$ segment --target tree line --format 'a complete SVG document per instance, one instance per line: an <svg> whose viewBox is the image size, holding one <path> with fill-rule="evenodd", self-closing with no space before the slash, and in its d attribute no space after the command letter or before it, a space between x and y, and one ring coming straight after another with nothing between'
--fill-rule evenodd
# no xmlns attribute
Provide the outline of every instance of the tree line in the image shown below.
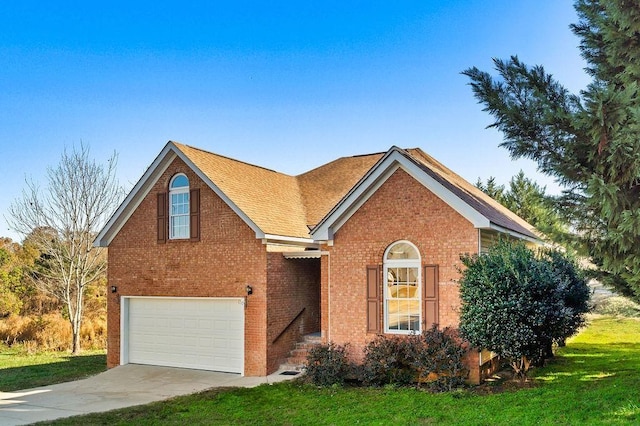
<svg viewBox="0 0 640 426"><path fill-rule="evenodd" d="M502 132L504 139L501 146L507 149L513 158L529 158L536 162L540 171L555 178L563 188L563 193L554 199L555 208L572 232L567 244L596 265L597 279L640 302L640 87L640 2L620 0L579 0L574 4L580 21L569 26L580 41L579 49L587 64L586 71L593 81L578 94L571 93L540 65L528 66L515 55L506 60L494 59L496 76L472 67L463 72L469 79L474 95L495 121L490 125Z"/></svg>
<svg viewBox="0 0 640 426"><path fill-rule="evenodd" d="M106 285L106 250L93 246L93 240L122 198L123 191L116 179L116 153L112 155L106 163L99 163L92 159L88 147L82 145L69 150L65 149L57 166L47 168L47 184L43 189L38 183L28 180L21 196L12 203L9 209L8 223L12 229L25 236L22 246L3 238L0 253L0 287L3 291L0 297L0 315L5 316L12 314L42 314L43 309L36 309L28 303L38 297L62 311L71 328L71 351L76 355L81 349L81 334L87 290L96 293L95 285Z"/></svg>

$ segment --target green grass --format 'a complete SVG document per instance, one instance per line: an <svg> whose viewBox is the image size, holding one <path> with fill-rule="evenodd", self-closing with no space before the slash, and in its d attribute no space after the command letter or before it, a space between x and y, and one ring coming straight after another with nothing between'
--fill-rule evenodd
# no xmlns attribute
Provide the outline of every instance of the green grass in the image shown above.
<svg viewBox="0 0 640 426"><path fill-rule="evenodd" d="M57 421L49 424L62 425L107 424L112 425L200 424L251 425L348 425L356 424L379 425L577 425L640 424L640 320L600 318L592 320L590 326L561 349L558 357L546 367L535 371L535 386L505 392L480 394L474 389L444 394L433 394L413 389L316 388L292 382L261 386L251 389L217 389L153 404Z"/></svg>
<svg viewBox="0 0 640 426"><path fill-rule="evenodd" d="M0 346L0 391L8 392L42 386L74 380L96 374L106 370L106 356L104 350L85 351L82 355L72 356L65 352L46 352L34 354L29 354L20 349Z"/></svg>

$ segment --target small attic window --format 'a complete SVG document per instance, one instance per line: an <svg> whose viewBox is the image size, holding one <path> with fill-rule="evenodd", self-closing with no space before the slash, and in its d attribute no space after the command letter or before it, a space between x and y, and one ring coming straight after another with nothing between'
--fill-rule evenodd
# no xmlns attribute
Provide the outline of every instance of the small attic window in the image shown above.
<svg viewBox="0 0 640 426"><path fill-rule="evenodd" d="M174 189L181 188L190 186L189 185L188 178L183 174L177 174L171 181L170 189Z"/></svg>
<svg viewBox="0 0 640 426"><path fill-rule="evenodd" d="M172 179L169 186L169 239L185 239L190 238L190 221L189 198L189 181L185 174L177 174Z"/></svg>
<svg viewBox="0 0 640 426"><path fill-rule="evenodd" d="M386 258L387 260L404 259L419 259L420 257L416 248L411 244L407 242L399 242L391 246L388 250Z"/></svg>

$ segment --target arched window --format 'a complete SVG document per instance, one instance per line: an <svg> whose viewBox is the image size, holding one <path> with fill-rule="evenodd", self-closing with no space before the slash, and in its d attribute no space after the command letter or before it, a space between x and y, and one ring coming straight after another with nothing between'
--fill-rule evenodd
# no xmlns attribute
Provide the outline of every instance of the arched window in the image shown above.
<svg viewBox="0 0 640 426"><path fill-rule="evenodd" d="M421 308L421 261L419 252L413 244L407 241L400 241L393 243L384 253L384 275L385 279L384 294L384 322L385 332L402 334L419 333L422 315Z"/></svg>
<svg viewBox="0 0 640 426"><path fill-rule="evenodd" d="M186 239L190 237L189 182L185 174L177 174L171 179L169 187L169 239Z"/></svg>

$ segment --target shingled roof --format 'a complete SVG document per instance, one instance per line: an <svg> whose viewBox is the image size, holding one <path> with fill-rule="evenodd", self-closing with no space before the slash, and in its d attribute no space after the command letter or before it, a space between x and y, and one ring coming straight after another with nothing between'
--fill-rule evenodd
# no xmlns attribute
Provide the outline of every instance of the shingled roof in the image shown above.
<svg viewBox="0 0 640 426"><path fill-rule="evenodd" d="M488 219L491 223L530 237L535 239L539 238L534 227L507 208L502 205L475 186L471 184L438 161L418 148L407 150L407 154L421 165L421 169L430 175L462 200Z"/></svg>
<svg viewBox="0 0 640 426"><path fill-rule="evenodd" d="M266 234L308 238L308 231L305 208L297 180L295 177L212 153L196 148L174 142L175 146L201 171L243 212Z"/></svg>
<svg viewBox="0 0 640 426"><path fill-rule="evenodd" d="M267 238L274 236L312 241L312 230L316 230L319 223L325 226L339 208L348 209L355 190L367 186L371 176L379 172L379 168L390 167L392 157L395 165L399 161L412 169L412 173L427 176L439 187L446 188L446 199L451 193L457 203L465 206L484 219L482 226L502 228L527 238L538 239L532 226L418 148L405 150L395 147L386 152L340 158L296 177L233 159L170 140L95 240L96 244L107 246L111 240L158 178L161 170L177 156L189 166L255 230L257 238Z"/></svg>

